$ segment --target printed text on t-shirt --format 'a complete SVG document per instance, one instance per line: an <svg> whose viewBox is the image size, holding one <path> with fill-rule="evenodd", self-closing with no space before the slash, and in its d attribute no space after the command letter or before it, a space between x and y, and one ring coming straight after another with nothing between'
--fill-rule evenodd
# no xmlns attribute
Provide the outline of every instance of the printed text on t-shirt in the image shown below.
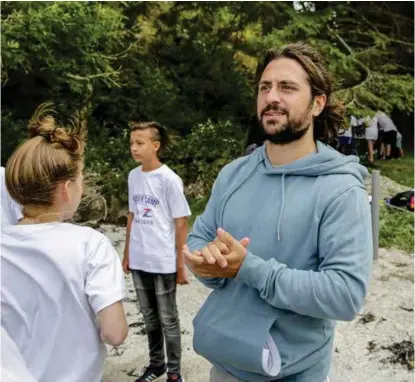
<svg viewBox="0 0 415 382"><path fill-rule="evenodd" d="M159 200L155 197L150 195L142 194L136 194L138 195L133 195L133 200L135 204L140 204L151 205L154 207L155 207L160 204Z"/></svg>

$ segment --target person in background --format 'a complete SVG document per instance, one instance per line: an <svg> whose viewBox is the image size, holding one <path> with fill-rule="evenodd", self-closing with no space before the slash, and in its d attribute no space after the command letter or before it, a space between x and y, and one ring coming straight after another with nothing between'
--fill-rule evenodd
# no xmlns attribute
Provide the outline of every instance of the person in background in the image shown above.
<svg viewBox="0 0 415 382"><path fill-rule="evenodd" d="M396 140L396 157L399 159L404 157L404 154L402 146L402 135L397 129Z"/></svg>
<svg viewBox="0 0 415 382"><path fill-rule="evenodd" d="M191 213L184 194L182 179L166 165L161 163L158 156L160 150L165 149L168 141L167 129L155 122L140 123L132 122L131 126L130 147L132 158L142 164L130 172L128 178L128 191L129 209L126 242L123 264L124 272L132 274L140 309L145 321L148 340L150 364L143 368L143 373L135 382L151 382L158 380L167 373L167 382L183 382L185 378L181 377L181 334L176 299L176 284L182 285L189 284L183 255L181 250L186 241L187 235L188 218ZM166 343L167 359L167 369L165 359L164 342Z"/></svg>
<svg viewBox="0 0 415 382"><path fill-rule="evenodd" d="M351 115L350 119L350 123L348 128L343 130L339 133L339 148L341 153L345 155L350 155L352 150L353 131L353 127L357 125L357 120L355 116Z"/></svg>
<svg viewBox="0 0 415 382"><path fill-rule="evenodd" d="M378 111L375 117L379 128L383 133L383 141L381 145L381 159L392 159L392 153L396 146L398 129L390 117L385 114L384 112Z"/></svg>
<svg viewBox="0 0 415 382"><path fill-rule="evenodd" d="M368 161L371 166L372 164L373 166L375 157L374 156L374 148L379 136L377 117L371 117L367 116L367 117L362 119L357 123L363 123L366 125L365 132L365 138L367 142L368 148Z"/></svg>
<svg viewBox="0 0 415 382"><path fill-rule="evenodd" d="M1 166L0 170L1 182L1 226L13 225L18 223L18 222L22 217L22 213L21 208L10 196L7 190L5 180L5 168Z"/></svg>
<svg viewBox="0 0 415 382"><path fill-rule="evenodd" d="M84 144L85 127L79 123L70 130L57 124L48 105L41 105L29 122L29 137L9 158L5 171L5 180L8 193L23 208L22 217L16 225L2 226L1 257L1 325L15 343L29 371L35 379L44 382L57 382L78 381L101 382L107 350L105 344L118 346L126 339L128 328L122 302L124 295L124 280L120 258L108 238L91 228L64 222L71 219L79 206L83 190Z"/></svg>

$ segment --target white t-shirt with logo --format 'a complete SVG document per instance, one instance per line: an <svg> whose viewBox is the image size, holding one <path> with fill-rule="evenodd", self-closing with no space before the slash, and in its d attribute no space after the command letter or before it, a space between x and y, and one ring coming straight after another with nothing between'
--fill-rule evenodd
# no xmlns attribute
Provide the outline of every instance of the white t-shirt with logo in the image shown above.
<svg viewBox="0 0 415 382"><path fill-rule="evenodd" d="M159 169L143 173L141 166L131 171L128 178L129 209L134 215L130 233L129 254L129 263L130 269L141 270L151 273L167 274L176 272L177 268L176 240L175 235L175 219L190 216L191 213L183 191L183 184L181 178L166 165L162 165Z"/></svg>
<svg viewBox="0 0 415 382"><path fill-rule="evenodd" d="M12 225L17 224L18 221L23 217L21 212L21 208L10 196L7 190L5 182L5 168L1 166L0 170L1 182L1 226Z"/></svg>
<svg viewBox="0 0 415 382"><path fill-rule="evenodd" d="M96 313L124 298L124 280L120 258L107 237L92 229L67 223L54 222L41 224L2 226L1 257L1 316L2 326L14 341L30 372L36 379L45 382L101 382L107 350L100 336Z"/></svg>

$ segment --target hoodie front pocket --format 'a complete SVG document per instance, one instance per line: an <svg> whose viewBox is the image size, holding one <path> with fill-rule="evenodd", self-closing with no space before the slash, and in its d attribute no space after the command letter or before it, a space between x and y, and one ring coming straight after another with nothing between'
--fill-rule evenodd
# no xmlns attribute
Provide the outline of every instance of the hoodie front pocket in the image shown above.
<svg viewBox="0 0 415 382"><path fill-rule="evenodd" d="M270 337L270 330L275 320L275 315L269 305L258 296L245 309L241 310L241 301L235 301L232 297L235 288L231 286L220 290L212 292L193 321L194 327L194 335L193 342L194 350L211 362L245 371L274 377L279 373L281 364L277 347L273 346L273 341ZM256 293L256 291L247 289L245 293Z"/></svg>

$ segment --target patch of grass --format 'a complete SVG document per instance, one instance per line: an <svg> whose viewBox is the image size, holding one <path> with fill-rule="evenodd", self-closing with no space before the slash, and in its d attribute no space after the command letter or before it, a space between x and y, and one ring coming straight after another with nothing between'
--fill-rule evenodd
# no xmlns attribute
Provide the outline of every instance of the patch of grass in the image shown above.
<svg viewBox="0 0 415 382"><path fill-rule="evenodd" d="M414 186L414 158L413 153L407 152L404 158L399 159L385 160L380 160L376 161L376 165L381 172L381 175L389 178L396 182L401 184L407 186L412 189Z"/></svg>
<svg viewBox="0 0 415 382"><path fill-rule="evenodd" d="M383 248L394 248L409 253L414 252L414 214L406 211L395 210L387 207L381 201L380 212L380 223L379 246Z"/></svg>

